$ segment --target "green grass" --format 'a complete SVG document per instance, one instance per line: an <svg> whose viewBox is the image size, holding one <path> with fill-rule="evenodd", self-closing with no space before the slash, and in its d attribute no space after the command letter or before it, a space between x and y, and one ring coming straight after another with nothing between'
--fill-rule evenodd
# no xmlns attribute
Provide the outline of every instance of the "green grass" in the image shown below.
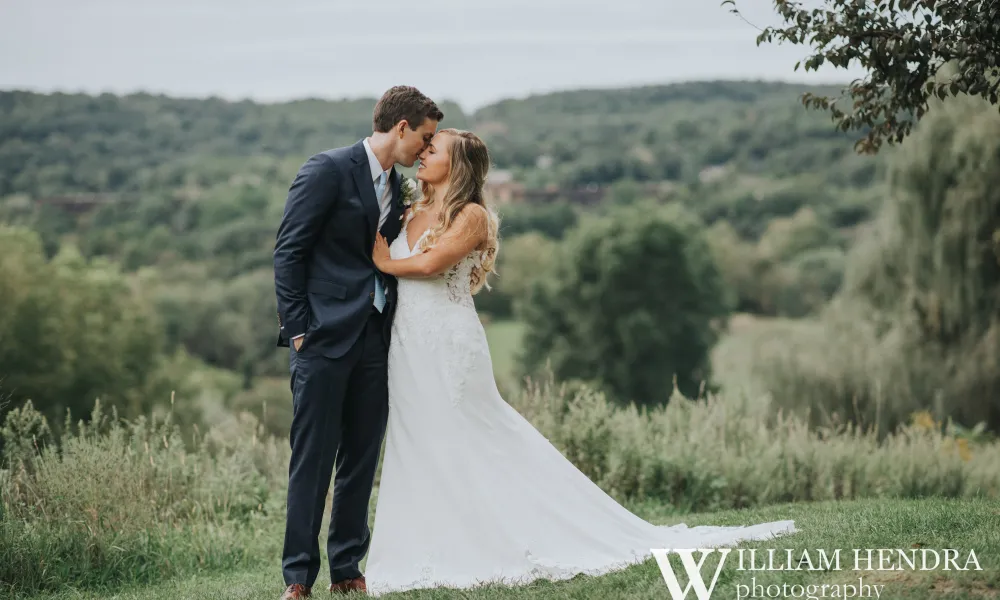
<svg viewBox="0 0 1000 600"><path fill-rule="evenodd" d="M521 350L525 324L511 320L490 322L485 328L496 378L502 381L510 381L515 376L518 354Z"/></svg>
<svg viewBox="0 0 1000 600"><path fill-rule="evenodd" d="M786 504L741 511L730 511L669 517L669 507L649 505L632 507L645 518L654 522L721 525L738 525L793 518L800 533L776 540L743 544L740 548L772 549L794 549L797 557L806 549L815 560L821 548L829 554L840 548L841 571L737 571L736 554L730 555L718 582L713 599L734 598L737 584L744 584L781 585L842 584L856 582L860 576L867 585L884 585L881 598L936 599L949 592L948 598L1000 598L1000 505L990 500L905 500L875 499L859 501ZM563 582L540 581L520 588L489 587L471 591L441 589L392 594L387 597L423 599L566 598L613 600L670 598L654 559L641 564L597 578L582 576ZM36 596L36 600L171 600L192 599L249 600L277 598L281 591L280 558L275 554L272 568L171 579L159 585L130 587L108 591L74 590L71 583L59 592ZM942 553L945 548L959 549L959 564L964 566L970 550L975 552L982 571L854 571L853 549L910 549L916 545ZM717 563L712 555L702 570L707 576ZM678 561L673 564L682 585L686 580ZM316 586L326 586L328 574L322 573Z"/></svg>

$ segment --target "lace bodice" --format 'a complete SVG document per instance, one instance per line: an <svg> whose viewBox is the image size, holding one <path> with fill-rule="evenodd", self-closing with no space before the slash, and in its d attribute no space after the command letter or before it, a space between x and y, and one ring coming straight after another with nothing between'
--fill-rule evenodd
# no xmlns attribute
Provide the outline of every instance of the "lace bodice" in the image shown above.
<svg viewBox="0 0 1000 600"><path fill-rule="evenodd" d="M433 278L415 279L399 278L397 289L400 309L421 302L437 302L446 301L475 310L471 287L471 276L474 268L481 266L481 252L473 251L443 274ZM390 256L394 259L403 259L420 253L419 244L430 231L429 227L415 242L413 248L409 247L407 233L410 217L405 222L399 234L390 246Z"/></svg>
<svg viewBox="0 0 1000 600"><path fill-rule="evenodd" d="M417 339L440 360L447 375L443 389L450 404L455 407L462 401L474 362L479 361L489 362L488 345L483 328L476 313L471 288L471 275L474 268L480 265L481 256L478 251L473 251L443 274L430 278L399 278L397 286L397 306L392 326L392 340L389 351L389 369L391 374L399 365L406 365L409 361L405 358L407 343ZM419 253L419 244L430 230L426 230L415 242L413 248L409 248L407 234L408 218L397 237L390 246L390 254L393 259L404 259ZM390 390L390 407L397 401L394 392Z"/></svg>

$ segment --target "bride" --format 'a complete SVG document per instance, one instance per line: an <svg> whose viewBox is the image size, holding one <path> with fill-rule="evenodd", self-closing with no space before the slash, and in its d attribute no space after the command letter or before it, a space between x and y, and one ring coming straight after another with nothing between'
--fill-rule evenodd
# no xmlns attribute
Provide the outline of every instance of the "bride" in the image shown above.
<svg viewBox="0 0 1000 600"><path fill-rule="evenodd" d="M663 526L652 525L622 507L569 461L501 397L496 386L486 338L472 300L495 263L498 246L498 221L484 203L483 188L490 162L486 145L471 132L445 129L437 133L421 157L417 177L422 183L422 197L405 213L403 228L391 245L379 235L374 252L375 267L398 278L398 304L394 318L388 361L389 409L385 451L366 575L369 595L429 587L467 588L488 582L517 585L539 578L565 579L580 573L598 575L648 559L652 548L694 548L717 547L796 531L791 520L745 527Z"/></svg>

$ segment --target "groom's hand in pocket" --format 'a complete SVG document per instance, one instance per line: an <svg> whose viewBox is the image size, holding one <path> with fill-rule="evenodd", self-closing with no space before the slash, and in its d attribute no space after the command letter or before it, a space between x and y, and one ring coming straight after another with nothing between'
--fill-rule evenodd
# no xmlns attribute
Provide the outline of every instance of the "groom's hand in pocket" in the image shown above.
<svg viewBox="0 0 1000 600"><path fill-rule="evenodd" d="M299 336L292 339L292 343L296 352L300 350L302 343L303 343L304 335Z"/></svg>

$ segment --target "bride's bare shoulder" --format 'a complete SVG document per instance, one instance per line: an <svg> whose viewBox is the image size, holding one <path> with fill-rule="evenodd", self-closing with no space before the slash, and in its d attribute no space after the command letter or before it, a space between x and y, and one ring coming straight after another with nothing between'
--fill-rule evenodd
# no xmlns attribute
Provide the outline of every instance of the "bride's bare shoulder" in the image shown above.
<svg viewBox="0 0 1000 600"><path fill-rule="evenodd" d="M484 243L488 233L489 223L489 218L488 209L478 204L470 202L463 207L456 219L456 222L467 235L471 235L479 240Z"/></svg>
<svg viewBox="0 0 1000 600"><path fill-rule="evenodd" d="M456 218L456 223L465 228L472 230L483 228L487 224L489 216L486 208L476 203L471 202L462 207Z"/></svg>

